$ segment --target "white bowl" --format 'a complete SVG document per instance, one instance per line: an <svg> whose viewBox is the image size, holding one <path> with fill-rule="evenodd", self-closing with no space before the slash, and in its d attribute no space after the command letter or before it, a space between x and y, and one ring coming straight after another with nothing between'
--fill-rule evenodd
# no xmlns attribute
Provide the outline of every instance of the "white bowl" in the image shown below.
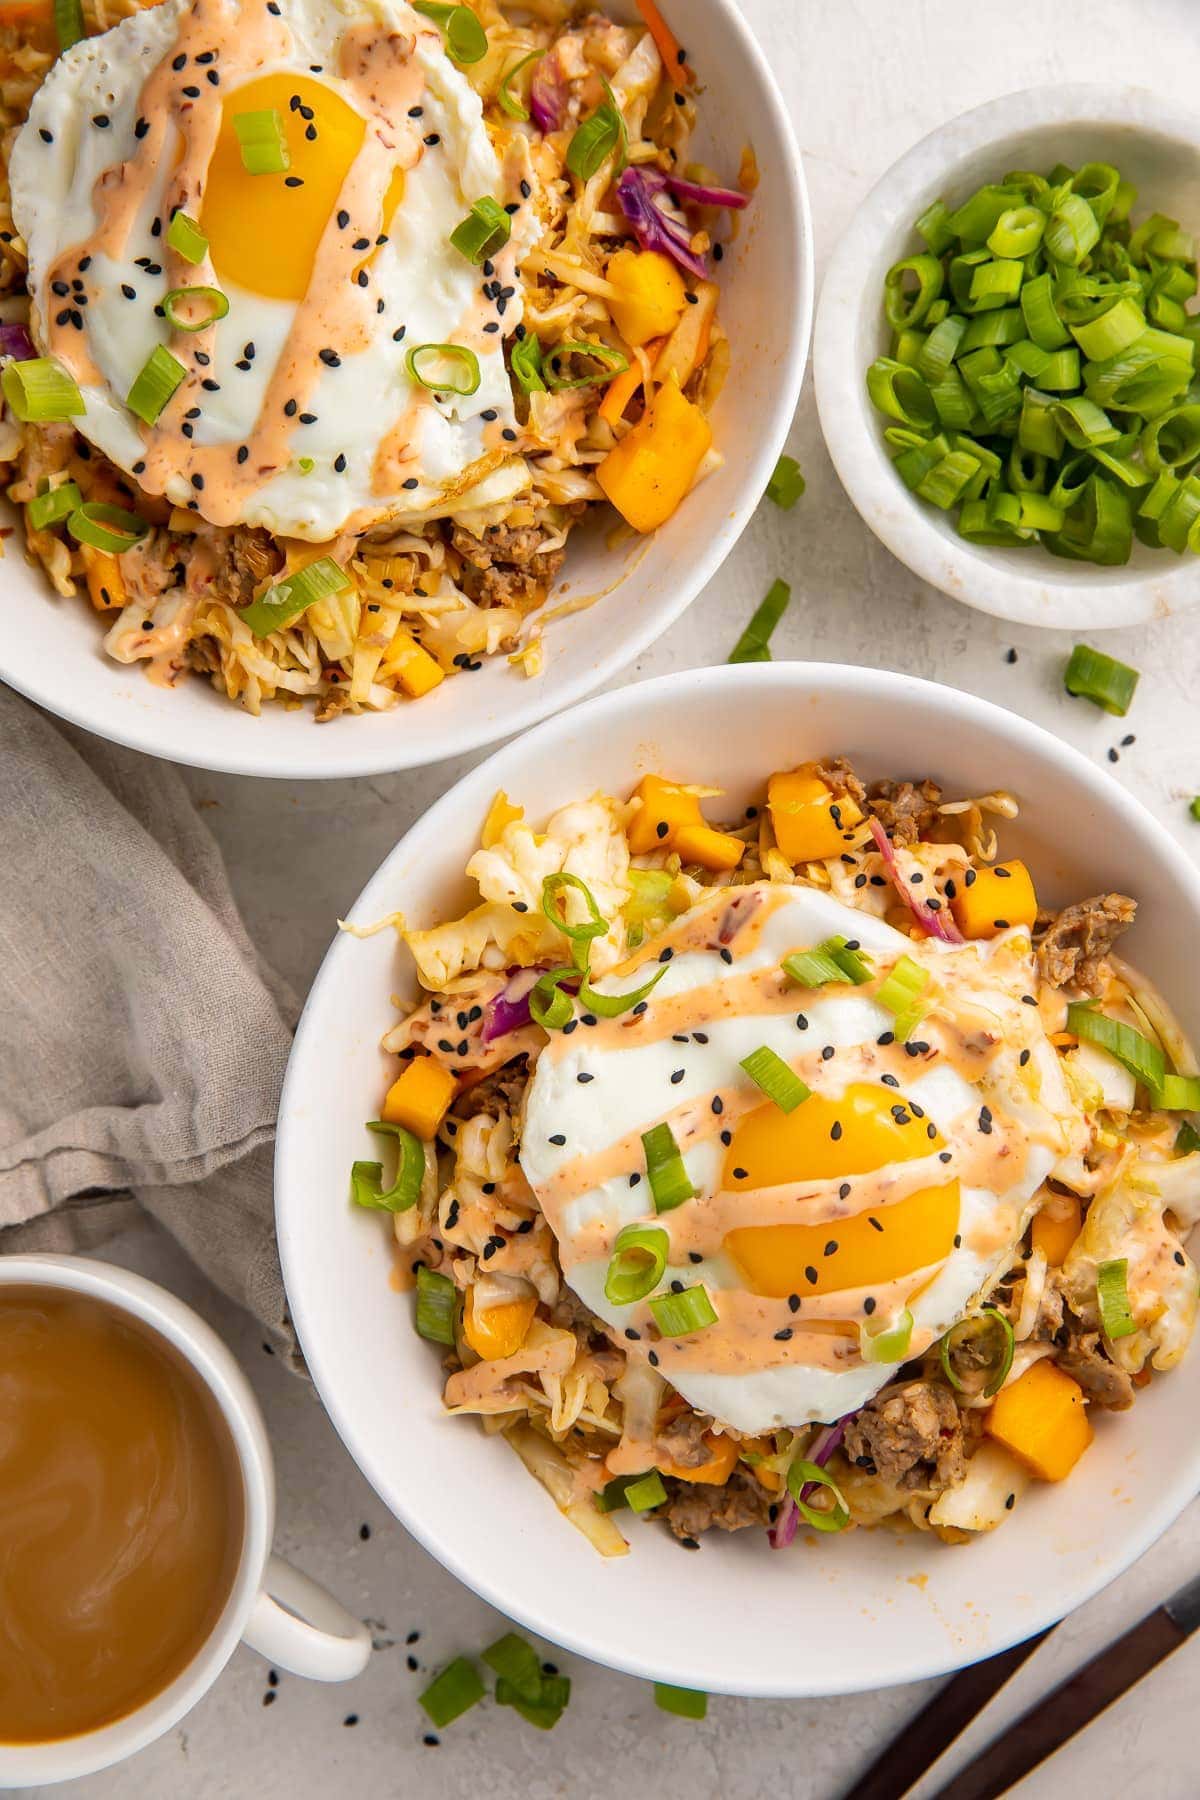
<svg viewBox="0 0 1200 1800"><path fill-rule="evenodd" d="M1196 117L1175 114L1153 94L1139 88L1066 85L1020 91L967 112L927 136L887 171L858 209L832 260L822 288L814 347L814 378L821 425L831 457L854 506L882 542L915 573L954 598L1008 620L1050 627L1096 630L1161 618L1200 602L1200 575L1194 560L1134 542L1131 561L1121 569L1062 561L1039 546L1008 549L972 545L957 536L953 518L911 495L894 470L883 435L885 423L866 395L866 370L891 342L882 302L884 276L892 263L922 247L912 223L938 196L954 204L1013 168L1047 172L1060 160L1074 167L1088 160L1110 161L1139 189L1136 217L1153 209L1180 218L1188 229L1200 228L1196 183L1200 130Z"/></svg>
<svg viewBox="0 0 1200 1800"><path fill-rule="evenodd" d="M1140 1555L1200 1487L1200 1351L1142 1393L1132 1413L1099 1420L1096 1441L1078 1472L1062 1486L1035 1485L1002 1530L961 1549L922 1535L859 1531L771 1552L761 1532L714 1536L690 1557L663 1530L631 1521L631 1555L608 1563L566 1522L509 1451L469 1422L442 1413L438 1359L413 1332L410 1301L389 1284L391 1257L384 1223L348 1203L348 1169L369 1150L363 1123L377 1103L388 1067L377 1040L395 1017L388 996L415 992L411 965L389 931L364 940L339 936L320 970L301 1021L282 1098L276 1168L277 1228L291 1309L315 1383L347 1446L388 1507L435 1556L491 1603L552 1641L628 1672L705 1690L791 1697L839 1693L933 1676L1027 1637L1075 1607ZM1075 751L1024 720L965 694L887 672L811 663L693 670L609 694L502 749L444 796L393 851L355 905L350 919L364 925L400 907L413 922L433 922L472 902L461 872L497 787L524 803L532 819L602 786L622 794L648 769L724 786L735 812L775 768L827 753L846 753L865 776L931 774L959 793L1014 789L1025 807L1004 845L1028 858L1049 904L1113 887L1139 896L1141 911L1128 953L1175 999L1184 1023L1200 1036L1200 877L1150 815Z"/></svg>
<svg viewBox="0 0 1200 1800"><path fill-rule="evenodd" d="M798 401L811 331L813 285L811 219L799 152L775 79L734 0L687 0L686 48L704 83L696 149L705 160L732 178L743 144L755 150L762 181L721 266L722 316L734 352L731 374L713 413L715 441L726 462L656 535L609 550L598 527L570 539L563 576L548 605L599 597L596 604L547 628L545 672L533 680L494 657L476 674L448 681L431 695L387 713L342 718L316 729L310 707L293 711L270 705L256 719L214 692L205 677L189 677L175 691L156 688L137 667L122 667L103 654L100 627L85 599L66 602L53 595L41 571L28 567L14 538L0 570L10 629L0 637L0 678L49 710L103 737L155 755L209 769L282 778L334 778L398 770L443 760L515 733L572 704L616 674L682 614L729 554L763 495ZM631 0L616 0L612 13L636 19Z"/></svg>

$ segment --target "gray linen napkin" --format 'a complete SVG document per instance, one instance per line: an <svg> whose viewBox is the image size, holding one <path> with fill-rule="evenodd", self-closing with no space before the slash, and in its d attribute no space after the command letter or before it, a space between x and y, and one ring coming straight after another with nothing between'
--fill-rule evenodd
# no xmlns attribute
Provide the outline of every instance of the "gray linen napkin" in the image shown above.
<svg viewBox="0 0 1200 1800"><path fill-rule="evenodd" d="M127 1223L136 1203L169 1230L215 1283L294 1349L273 1236L271 1151L277 1102L297 1010L293 997L259 958L238 916L216 845L199 819L177 769L57 723L0 686L0 1250L88 1249Z"/></svg>

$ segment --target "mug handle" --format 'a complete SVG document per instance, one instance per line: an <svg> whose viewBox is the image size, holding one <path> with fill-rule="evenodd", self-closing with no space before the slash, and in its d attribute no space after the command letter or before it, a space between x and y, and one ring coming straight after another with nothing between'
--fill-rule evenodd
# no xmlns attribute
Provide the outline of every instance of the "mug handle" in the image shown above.
<svg viewBox="0 0 1200 1800"><path fill-rule="evenodd" d="M242 1633L244 1642L270 1661L297 1675L320 1681L341 1682L359 1675L367 1665L372 1649L370 1632L362 1622L352 1616L325 1588L275 1554L270 1555L260 1589Z"/></svg>

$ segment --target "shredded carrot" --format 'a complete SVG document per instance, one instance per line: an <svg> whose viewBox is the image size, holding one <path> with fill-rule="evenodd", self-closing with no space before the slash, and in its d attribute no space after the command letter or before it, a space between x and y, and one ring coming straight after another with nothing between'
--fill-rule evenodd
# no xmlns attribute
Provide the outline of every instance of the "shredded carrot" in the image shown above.
<svg viewBox="0 0 1200 1800"><path fill-rule="evenodd" d="M657 47L669 77L679 86L692 87L695 83L695 74L685 60L683 49L667 24L654 0L636 0L637 7Z"/></svg>
<svg viewBox="0 0 1200 1800"><path fill-rule="evenodd" d="M650 340L643 348L646 358L634 354L629 368L616 377L607 387L603 401L598 409L599 416L614 427L622 418L627 407L642 386L644 378L643 371L644 366L652 366L665 339Z"/></svg>

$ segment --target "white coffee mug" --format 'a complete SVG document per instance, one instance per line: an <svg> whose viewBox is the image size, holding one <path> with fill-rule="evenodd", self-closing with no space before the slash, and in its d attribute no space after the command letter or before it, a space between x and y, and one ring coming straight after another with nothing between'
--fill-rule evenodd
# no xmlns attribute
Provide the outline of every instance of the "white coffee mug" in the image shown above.
<svg viewBox="0 0 1200 1800"><path fill-rule="evenodd" d="M137 1752L176 1724L211 1686L242 1639L271 1662L298 1675L325 1681L346 1681L363 1671L371 1652L370 1632L323 1588L271 1552L276 1502L273 1463L261 1411L246 1379L229 1351L197 1314L168 1292L135 1274L91 1259L48 1254L0 1256L0 1284L25 1284L88 1295L145 1324L164 1339L187 1361L216 1403L230 1434L241 1472L244 1498L244 1535L237 1569L227 1600L205 1644L167 1687L119 1720L80 1735L41 1744L0 1744L0 1788L39 1786L93 1773Z"/></svg>

